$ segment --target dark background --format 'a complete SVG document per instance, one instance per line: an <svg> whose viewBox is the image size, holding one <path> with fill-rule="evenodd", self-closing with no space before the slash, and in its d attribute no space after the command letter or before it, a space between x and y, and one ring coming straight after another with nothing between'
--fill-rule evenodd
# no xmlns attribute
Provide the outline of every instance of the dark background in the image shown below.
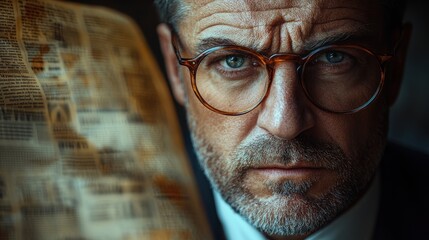
<svg viewBox="0 0 429 240"><path fill-rule="evenodd" d="M405 72L404 81L399 98L395 105L391 111L389 139L414 148L419 149L429 154L429 10L429 1L424 1L410 0L406 14L405 19L413 24L413 34L410 45ZM134 0L123 1L113 0L77 0L73 1L87 4L100 5L108 7L124 13L134 19L141 28L149 45L163 71L163 63L156 33L156 26L158 22L158 17L151 0L142 0L138 1ZM184 124L184 119L183 112L180 107L176 105L181 123ZM189 148L189 138L185 138L185 140ZM185 136L187 133L185 128L185 132Z"/></svg>

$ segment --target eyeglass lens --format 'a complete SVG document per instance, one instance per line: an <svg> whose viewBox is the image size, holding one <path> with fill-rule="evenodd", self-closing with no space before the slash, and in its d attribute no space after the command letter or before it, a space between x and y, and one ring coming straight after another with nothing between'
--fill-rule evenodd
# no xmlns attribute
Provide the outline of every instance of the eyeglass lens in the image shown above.
<svg viewBox="0 0 429 240"><path fill-rule="evenodd" d="M382 72L377 57L369 52L357 47L331 47L311 54L306 60L302 67L301 81L308 96L314 104L326 110L334 112L345 112L354 110L368 103L378 91ZM221 48L208 53L202 59L195 74L195 81L197 90L206 103L217 110L230 113L237 113L251 110L261 102L267 91L270 80L269 71L263 57L254 52L241 49L227 48Z"/></svg>

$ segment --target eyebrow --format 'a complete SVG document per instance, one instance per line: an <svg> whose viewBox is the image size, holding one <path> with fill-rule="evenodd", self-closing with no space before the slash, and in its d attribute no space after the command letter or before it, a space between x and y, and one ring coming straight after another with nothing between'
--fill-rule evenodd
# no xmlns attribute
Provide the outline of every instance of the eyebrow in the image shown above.
<svg viewBox="0 0 429 240"><path fill-rule="evenodd" d="M369 32L366 31L362 32L343 32L331 35L326 37L322 39L304 42L302 47L302 51L309 52L318 48L329 45L342 43L346 42L356 42L361 41L369 36ZM257 49L257 47L252 45L244 45L237 42L233 40L227 38L209 37L210 38L205 38L201 40L198 44L196 48L196 53L199 54L204 51L213 47L229 45L236 46L243 46L268 55L269 49Z"/></svg>
<svg viewBox="0 0 429 240"><path fill-rule="evenodd" d="M211 48L219 46L231 45L236 46L243 46L238 43L230 39L224 38L208 37L210 38L205 38L200 41L196 48L197 55L204 51ZM251 48L253 47L248 47Z"/></svg>
<svg viewBox="0 0 429 240"><path fill-rule="evenodd" d="M342 32L334 35L331 35L319 40L309 41L304 43L303 46L303 50L309 51L328 45L337 44L349 40L358 38L355 34L347 33Z"/></svg>

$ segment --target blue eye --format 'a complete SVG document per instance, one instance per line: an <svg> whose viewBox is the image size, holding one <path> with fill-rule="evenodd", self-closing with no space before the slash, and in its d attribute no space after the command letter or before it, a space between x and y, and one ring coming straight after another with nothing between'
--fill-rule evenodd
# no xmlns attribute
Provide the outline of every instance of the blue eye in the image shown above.
<svg viewBox="0 0 429 240"><path fill-rule="evenodd" d="M225 61L228 67L234 68L238 68L242 67L245 62L245 58L241 56L237 55L230 55L225 58Z"/></svg>
<svg viewBox="0 0 429 240"><path fill-rule="evenodd" d="M325 61L324 60L330 63L334 63L333 64L342 62L343 61L345 57L343 53L336 51L332 51L330 52L326 52L324 55L324 59L321 61Z"/></svg>

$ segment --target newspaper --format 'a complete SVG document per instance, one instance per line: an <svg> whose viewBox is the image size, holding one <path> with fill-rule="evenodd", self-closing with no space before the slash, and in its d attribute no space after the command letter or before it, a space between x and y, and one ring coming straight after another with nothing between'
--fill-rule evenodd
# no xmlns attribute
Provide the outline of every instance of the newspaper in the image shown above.
<svg viewBox="0 0 429 240"><path fill-rule="evenodd" d="M60 2L33 0L1 0L0 5L0 239L104 239L151 239L210 239L210 233L198 196L194 180L188 163L168 90L137 26L125 16L107 9Z"/></svg>

